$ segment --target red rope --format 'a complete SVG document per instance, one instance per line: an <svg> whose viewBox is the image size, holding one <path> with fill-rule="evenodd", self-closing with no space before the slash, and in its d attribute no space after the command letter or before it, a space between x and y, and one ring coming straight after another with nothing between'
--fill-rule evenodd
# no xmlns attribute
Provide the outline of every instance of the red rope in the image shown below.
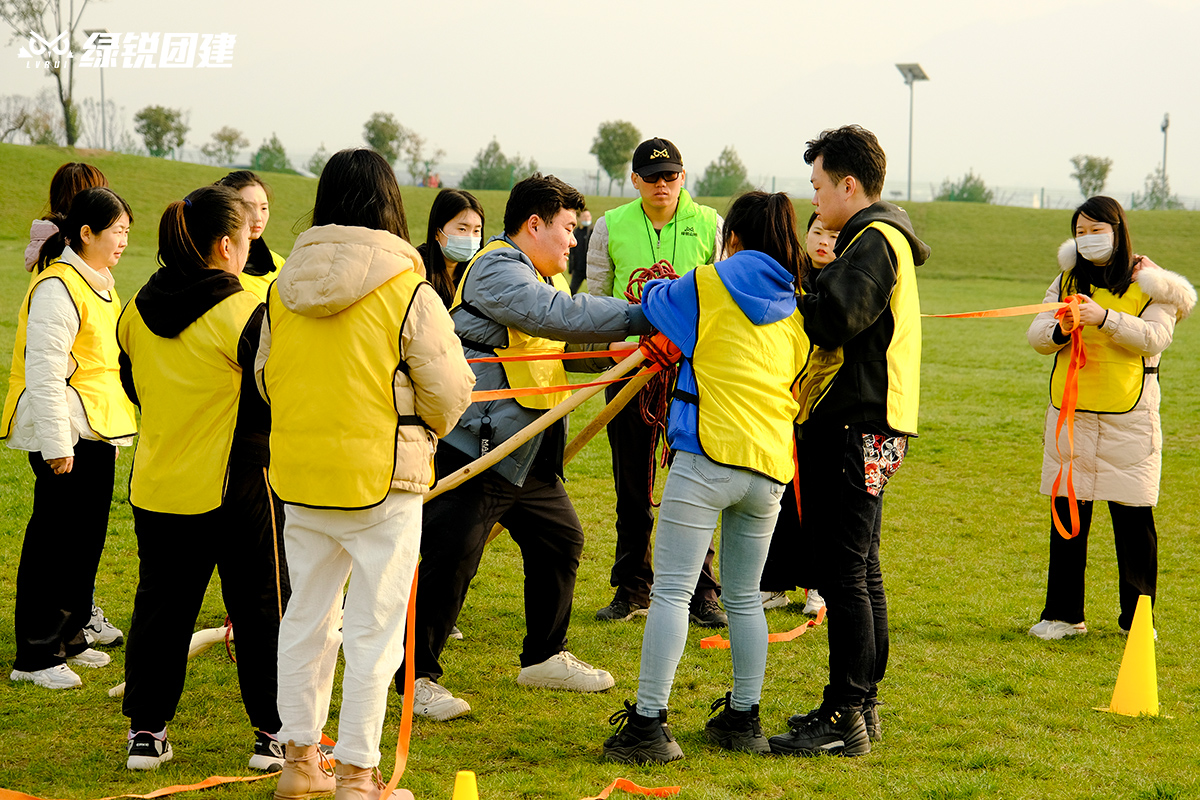
<svg viewBox="0 0 1200 800"><path fill-rule="evenodd" d="M644 422L651 430L650 460L647 489L651 507L658 507L659 503L654 500L654 486L658 467L667 467L670 454L666 436L670 394L678 372L678 366L672 366L650 380L638 395L639 410ZM649 281L659 279L675 279L679 277L668 260L662 259L651 267L635 269L631 275L625 294L628 302L640 304L645 284ZM661 443L661 456L655 456Z"/></svg>

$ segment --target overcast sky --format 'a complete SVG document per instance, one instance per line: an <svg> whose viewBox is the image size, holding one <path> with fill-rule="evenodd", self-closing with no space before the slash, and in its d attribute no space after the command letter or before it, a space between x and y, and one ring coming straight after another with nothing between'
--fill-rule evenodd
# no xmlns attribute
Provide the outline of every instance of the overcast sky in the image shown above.
<svg viewBox="0 0 1200 800"><path fill-rule="evenodd" d="M999 3L923 0L858 0L836 4L799 0L604 0L593 4L517 0L282 2L90 0L80 28L104 27L113 32L231 33L237 36L230 69L108 68L104 76L107 97L125 109L127 131L134 111L155 103L190 112L189 147L197 147L224 124L243 130L255 147L274 131L294 157L361 144L362 123L375 111L387 111L446 151L446 164L466 164L494 136L507 154L534 157L543 169L596 169L588 152L599 122L628 119L646 136L664 136L679 145L693 182L726 145L734 145L755 180L776 176L789 191L810 174L802 159L804 142L825 128L855 122L874 130L889 155L888 191L902 190L907 176L909 92L894 64L918 61L931 79L915 86L913 193L972 169L994 187L1073 190L1069 157L1084 153L1113 159L1107 190L1124 201L1163 160L1163 113L1170 112L1167 166L1173 192L1200 199L1200 0L1005 0ZM18 56L27 38L5 39L0 55L0 94L33 94L54 82ZM76 67L76 98L100 95L97 71Z"/></svg>

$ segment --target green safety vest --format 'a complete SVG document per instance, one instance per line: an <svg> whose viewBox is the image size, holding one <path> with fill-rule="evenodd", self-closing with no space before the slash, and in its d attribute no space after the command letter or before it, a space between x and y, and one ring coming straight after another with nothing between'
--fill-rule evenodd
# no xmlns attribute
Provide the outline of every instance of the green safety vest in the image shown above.
<svg viewBox="0 0 1200 800"><path fill-rule="evenodd" d="M605 217L609 235L608 252L614 267L612 295L623 299L634 270L650 267L665 258L680 277L700 265L714 263L718 214L714 209L696 204L686 190L682 189L675 214L656 237L653 226L643 211L640 199L606 212Z"/></svg>

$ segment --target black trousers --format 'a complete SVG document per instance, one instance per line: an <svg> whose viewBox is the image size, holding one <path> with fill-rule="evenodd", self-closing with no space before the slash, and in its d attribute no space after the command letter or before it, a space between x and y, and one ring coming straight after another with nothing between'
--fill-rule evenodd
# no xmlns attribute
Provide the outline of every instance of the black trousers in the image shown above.
<svg viewBox="0 0 1200 800"><path fill-rule="evenodd" d="M609 423L606 428L611 450L616 504L616 535L615 558L609 582L616 589L616 598L648 606L653 579L651 537L654 525L654 516L650 498L650 461L653 429L642 420L636 395ZM714 546L710 543L692 600L693 606L703 600L716 600L720 593L720 586L713 572ZM622 382L606 386L606 398L610 403L626 383Z"/></svg>
<svg viewBox="0 0 1200 800"><path fill-rule="evenodd" d="M219 572L225 607L234 627L238 675L242 699L253 727L274 734L281 726L276 705L278 629L290 592L285 556L281 548L282 506L267 484L265 466L231 462L225 498L219 509L196 515L169 514L133 507L139 555L139 579L126 649L126 687L122 709L134 730L160 731L174 716L184 687L189 642L214 568Z"/></svg>
<svg viewBox="0 0 1200 800"><path fill-rule="evenodd" d="M556 477L551 483L530 475L520 488L489 470L424 505L416 614L414 668L416 676L437 679L444 673L438 660L462 607L470 584L478 570L488 536L496 522L501 522L521 549L524 568L524 598L526 630L520 661L522 667L539 664L567 647L567 634L578 566L584 542L582 526L562 484ZM443 444L436 454L438 475L448 475L473 460L453 447ZM396 674L398 691L403 684L403 664Z"/></svg>
<svg viewBox="0 0 1200 800"><path fill-rule="evenodd" d="M818 573L817 587L828 607L829 682L824 691L824 707L860 707L875 700L878 684L885 674L889 651L887 608L880 559L883 488L902 460L907 441L905 437L889 437L870 424L805 424L798 454L806 524L821 532L813 541ZM879 448L886 440L890 453L900 455L879 475L879 461L866 455L867 448Z"/></svg>
<svg viewBox="0 0 1200 800"><path fill-rule="evenodd" d="M1108 506L1113 525L1119 577L1119 627L1130 630L1139 595L1146 594L1155 602L1157 579L1157 537L1152 506L1126 506L1109 501ZM1064 539L1051 524L1049 564L1046 599L1042 619L1076 623L1084 621L1084 590L1088 537L1094 502L1077 501L1080 519L1080 533L1073 539ZM1069 502L1067 498L1057 497L1054 502L1060 518L1069 528Z"/></svg>
<svg viewBox="0 0 1200 800"><path fill-rule="evenodd" d="M28 455L35 478L33 509L24 537L18 570L14 619L17 651L14 669L29 672L53 667L88 648L82 629L90 620L94 584L107 533L115 470L116 447L106 442L80 439L74 448L74 463L70 473L55 475L38 451Z"/></svg>

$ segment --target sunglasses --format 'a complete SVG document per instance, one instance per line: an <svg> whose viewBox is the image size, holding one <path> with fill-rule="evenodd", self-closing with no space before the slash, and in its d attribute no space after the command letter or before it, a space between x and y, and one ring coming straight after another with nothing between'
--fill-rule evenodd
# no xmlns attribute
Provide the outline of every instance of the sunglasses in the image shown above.
<svg viewBox="0 0 1200 800"><path fill-rule="evenodd" d="M680 178L680 172L660 172L651 176L645 177L641 177L642 181L648 184L655 184L661 179L668 183L672 183Z"/></svg>

